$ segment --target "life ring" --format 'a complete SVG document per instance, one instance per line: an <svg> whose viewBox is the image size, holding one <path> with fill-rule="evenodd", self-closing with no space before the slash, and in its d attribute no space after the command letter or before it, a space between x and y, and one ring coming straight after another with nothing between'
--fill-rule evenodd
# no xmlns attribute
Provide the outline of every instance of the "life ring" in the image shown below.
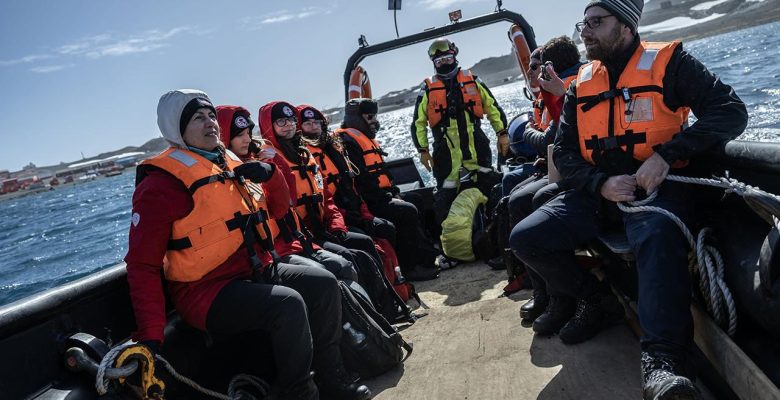
<svg viewBox="0 0 780 400"><path fill-rule="evenodd" d="M528 78L528 71L530 63L530 56L531 52L528 45L522 30L518 25L513 24L508 31L508 36L513 45L514 52L517 59L527 87L534 95L540 90L538 84L533 86Z"/></svg>
<svg viewBox="0 0 780 400"><path fill-rule="evenodd" d="M370 98L372 97L370 81L367 72L360 66L353 69L350 76L348 92L348 99L363 98Z"/></svg>

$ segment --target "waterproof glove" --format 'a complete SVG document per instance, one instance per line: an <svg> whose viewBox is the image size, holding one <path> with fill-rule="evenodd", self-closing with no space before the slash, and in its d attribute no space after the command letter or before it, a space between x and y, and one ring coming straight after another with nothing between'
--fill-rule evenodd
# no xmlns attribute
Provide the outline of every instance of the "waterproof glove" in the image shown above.
<svg viewBox="0 0 780 400"><path fill-rule="evenodd" d="M423 149L419 153L421 164L425 167L427 171L431 172L434 164L434 163L432 158L430 154L427 150Z"/></svg>
<svg viewBox="0 0 780 400"><path fill-rule="evenodd" d="M270 179L274 171L274 165L272 164L259 161L248 161L238 166L234 169L234 173L238 176L243 177L255 183L263 183Z"/></svg>
<svg viewBox="0 0 780 400"><path fill-rule="evenodd" d="M507 156L509 153L510 140L506 130L505 129L497 132L497 146L498 154L502 156Z"/></svg>

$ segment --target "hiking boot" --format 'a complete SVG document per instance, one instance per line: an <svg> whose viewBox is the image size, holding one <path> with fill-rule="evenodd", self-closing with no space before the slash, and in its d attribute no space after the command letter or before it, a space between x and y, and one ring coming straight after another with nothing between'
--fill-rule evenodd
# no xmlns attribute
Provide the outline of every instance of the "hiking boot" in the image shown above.
<svg viewBox="0 0 780 400"><path fill-rule="evenodd" d="M612 294L606 294L596 293L585 299L578 300L575 313L571 320L566 323L561 329L559 334L562 341L566 344L573 344L583 342L593 337L604 328L622 316L622 307Z"/></svg>
<svg viewBox="0 0 780 400"><path fill-rule="evenodd" d="M504 261L504 256L500 255L498 256L493 258L487 261L487 265L493 270L504 270L506 269L506 265Z"/></svg>
<svg viewBox="0 0 780 400"><path fill-rule="evenodd" d="M557 332L573 317L575 310L575 304L574 299L564 296L550 296L549 303L544 312L533 321L533 330L538 334L548 336Z"/></svg>
<svg viewBox="0 0 780 400"><path fill-rule="evenodd" d="M423 267L418 265L410 270L403 273L403 274L407 281L425 281L435 279L439 277L439 269L435 267Z"/></svg>
<svg viewBox="0 0 780 400"><path fill-rule="evenodd" d="M672 356L660 353L656 353L642 352L641 361L642 366L643 396L643 400L693 400L701 398L699 392L690 379L678 373L682 368L681 362Z"/></svg>
<svg viewBox="0 0 780 400"><path fill-rule="evenodd" d="M367 400L372 398L372 393L368 387L359 383L359 377L350 374L341 367L336 367L330 370L323 371L315 376L315 378L322 399L343 400Z"/></svg>
<svg viewBox="0 0 780 400"><path fill-rule="evenodd" d="M549 304L550 298L548 295L540 293L535 293L520 309L520 317L525 320L532 322L538 318L539 316L543 314Z"/></svg>

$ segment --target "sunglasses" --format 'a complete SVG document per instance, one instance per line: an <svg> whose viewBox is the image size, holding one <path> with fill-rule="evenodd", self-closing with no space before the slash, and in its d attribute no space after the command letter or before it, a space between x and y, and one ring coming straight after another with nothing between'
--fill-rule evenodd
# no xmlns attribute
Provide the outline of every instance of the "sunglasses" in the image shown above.
<svg viewBox="0 0 780 400"><path fill-rule="evenodd" d="M602 20L609 17L615 16L610 14L609 15L599 16L593 17L582 21L575 24L575 28L578 32L582 32L585 26L586 26L592 30L598 28L602 24Z"/></svg>
<svg viewBox="0 0 780 400"><path fill-rule="evenodd" d="M294 125L297 123L297 119L293 117L289 117L291 118L281 118L274 120L274 124L279 127L284 127L288 125Z"/></svg>

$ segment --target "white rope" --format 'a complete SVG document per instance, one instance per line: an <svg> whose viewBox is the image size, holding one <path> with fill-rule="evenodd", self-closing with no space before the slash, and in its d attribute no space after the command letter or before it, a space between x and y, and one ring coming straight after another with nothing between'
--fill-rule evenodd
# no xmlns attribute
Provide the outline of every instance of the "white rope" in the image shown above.
<svg viewBox="0 0 780 400"><path fill-rule="evenodd" d="M737 322L736 306L731 293L724 280L724 262L722 257L715 247L705 243L706 237L711 233L711 228L704 228L700 231L696 240L682 220L670 211L659 207L647 205L653 202L657 195L657 191L652 193L645 200L626 203L617 203L620 210L627 213L652 212L663 214L672 220L680 229L688 242L692 252L689 258L689 270L692 276L699 278L699 288L706 303L707 309L721 327L726 326L729 336L733 336L736 332ZM711 186L725 189L729 193L733 192L742 196L751 191L772 197L780 201L780 197L730 178L707 179L668 175L665 179L678 182Z"/></svg>
<svg viewBox="0 0 780 400"><path fill-rule="evenodd" d="M108 391L107 385L111 382L106 377L108 370L113 368L113 365L117 356L125 349L136 344L136 343L130 341L118 346L116 346L110 350L102 359L99 366L96 377L96 389L99 395L105 395ZM113 379L120 378L125 378L133 373L131 372L124 376L113 376Z"/></svg>

